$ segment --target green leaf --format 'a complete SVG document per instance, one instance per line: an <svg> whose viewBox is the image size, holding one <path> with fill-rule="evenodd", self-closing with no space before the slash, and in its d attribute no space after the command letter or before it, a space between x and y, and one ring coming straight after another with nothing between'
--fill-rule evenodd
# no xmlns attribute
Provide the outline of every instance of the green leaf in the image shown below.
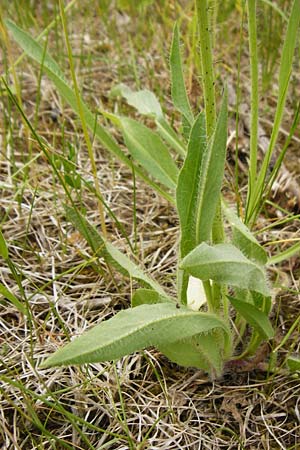
<svg viewBox="0 0 300 450"><path fill-rule="evenodd" d="M111 92L112 96L121 95L126 99L127 103L137 109L139 113L147 116L154 117L158 132L165 141L175 150L181 155L184 156L186 152L185 146L181 142L176 133L165 118L162 111L160 104L155 95L151 91L145 90L134 92L129 87L122 83L113 88Z"/></svg>
<svg viewBox="0 0 300 450"><path fill-rule="evenodd" d="M170 189L175 189L177 181L178 171L177 167L170 154L168 149L157 134L145 126L130 118L120 118L120 120L126 145L133 158L146 169L149 174Z"/></svg>
<svg viewBox="0 0 300 450"><path fill-rule="evenodd" d="M286 362L288 369L292 372L296 372L300 371L300 355L292 355L288 357L287 356Z"/></svg>
<svg viewBox="0 0 300 450"><path fill-rule="evenodd" d="M195 213L196 219L196 241L198 245L200 242L210 240L214 220L217 206L219 202L224 170L226 155L227 133L227 90L224 95L219 115L214 133L211 140L207 146L203 156L199 181L197 205Z"/></svg>
<svg viewBox="0 0 300 450"><path fill-rule="evenodd" d="M232 242L250 259L254 260L263 265L267 263L267 255L265 251L257 241L246 225L243 223L233 210L227 207L223 203L222 207L226 217L230 224L232 228L233 232Z"/></svg>
<svg viewBox="0 0 300 450"><path fill-rule="evenodd" d="M228 298L236 310L258 333L263 339L271 339L274 335L274 331L270 322L266 314L261 311L251 304L237 299L230 296Z"/></svg>
<svg viewBox="0 0 300 450"><path fill-rule="evenodd" d="M127 310L121 311L109 320L103 322L59 350L45 361L42 366L46 367L71 364L79 364L115 360L133 352L152 346L159 346L205 332L218 328L224 330L225 339L229 339L227 327L222 320L212 314L193 312L185 308L178 309L171 302L151 305L143 305Z"/></svg>
<svg viewBox="0 0 300 450"><path fill-rule="evenodd" d="M166 296L162 296L159 292L149 289L140 288L135 291L132 297L131 302L131 307L135 307L139 306L143 304L154 304L170 302L174 304L174 301L170 298Z"/></svg>
<svg viewBox="0 0 300 450"><path fill-rule="evenodd" d="M47 53L45 54L43 47L10 20L4 21L16 41L26 54L40 64L43 64L43 68L58 90L63 99L69 104L76 114L79 114L77 100L75 94L65 80L62 73L57 64ZM95 135L106 149L116 156L132 170L133 162L126 156L116 142L96 120L94 114L90 111L85 103L81 99L81 103L87 126ZM136 174L146 181L149 185L170 201L172 202L172 198L159 186L146 176L140 168L134 166Z"/></svg>
<svg viewBox="0 0 300 450"><path fill-rule="evenodd" d="M1 283L0 284L0 295L1 295L12 303L18 310L20 312L25 315L27 315L27 310L25 306L16 298L14 294Z"/></svg>
<svg viewBox="0 0 300 450"><path fill-rule="evenodd" d="M240 288L259 292L266 296L269 295L265 274L262 267L247 259L239 249L230 244L218 244L214 246L210 246L205 243L203 243L198 246L183 259L180 267L185 270L191 275L202 280L212 280L220 284L225 284L235 286Z"/></svg>
<svg viewBox="0 0 300 450"><path fill-rule="evenodd" d="M205 124L205 118L202 112L197 118L192 128L186 157L182 168L179 174L176 193L176 200L180 223L181 235L180 245L181 257L186 256L196 245L196 220L198 201L199 183L203 158L206 147Z"/></svg>
<svg viewBox="0 0 300 450"><path fill-rule="evenodd" d="M132 91L129 87L122 83L112 88L110 95L115 96L120 95L125 98L128 104L136 109L140 114L148 116L153 116L157 118L163 117L163 113L159 102L154 93L146 89L139 91Z"/></svg>
<svg viewBox="0 0 300 450"><path fill-rule="evenodd" d="M300 242L297 242L297 243L291 246L287 249L269 258L268 263L268 265L275 264L277 264L290 258L295 255L295 254L300 253Z"/></svg>
<svg viewBox="0 0 300 450"><path fill-rule="evenodd" d="M76 229L80 232L96 255L105 257L106 262L114 266L118 271L124 275L134 279L137 279L148 287L150 287L163 296L167 296L166 295L162 287L148 276L135 264L125 255L121 252L113 245L102 237L95 227L90 224L76 209L65 205L66 216L67 220L71 222Z"/></svg>
<svg viewBox="0 0 300 450"><path fill-rule="evenodd" d="M216 330L206 334L202 333L176 342L159 346L159 350L164 354L172 361L182 366L189 367L196 367L211 373L214 372L216 376L220 376L222 371L224 360L224 343L223 332L219 337L218 335L220 330Z"/></svg>
<svg viewBox="0 0 300 450"><path fill-rule="evenodd" d="M8 257L8 250L6 242L3 235L1 231L0 232L0 256L1 256L5 259L9 258Z"/></svg>
<svg viewBox="0 0 300 450"><path fill-rule="evenodd" d="M174 105L181 113L191 127L194 121L194 118L187 94L184 81L182 65L180 50L180 39L178 26L179 25L175 24L173 32L173 37L172 41L170 57L171 77L171 90L172 98Z"/></svg>

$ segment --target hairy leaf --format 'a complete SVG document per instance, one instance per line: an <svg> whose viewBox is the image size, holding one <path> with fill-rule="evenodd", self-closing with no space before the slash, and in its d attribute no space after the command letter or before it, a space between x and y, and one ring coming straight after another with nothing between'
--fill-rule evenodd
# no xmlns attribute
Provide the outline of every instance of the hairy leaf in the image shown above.
<svg viewBox="0 0 300 450"><path fill-rule="evenodd" d="M232 242L250 259L252 259L263 265L267 263L267 255L265 251L257 241L251 232L248 228L240 219L233 210L227 207L223 203L223 210L227 219L231 225L233 232L233 237Z"/></svg>
<svg viewBox="0 0 300 450"><path fill-rule="evenodd" d="M131 306L134 307L144 304L154 304L170 302L174 304L174 300L169 297L161 295L160 293L151 289L147 289L141 288L135 291L132 297L131 302Z"/></svg>
<svg viewBox="0 0 300 450"><path fill-rule="evenodd" d="M180 49L180 41L179 30L177 24L175 24L173 32L173 37L172 41L170 57L171 75L171 89L172 99L175 106L181 113L191 127L194 121L194 117L191 108L187 94L184 81Z"/></svg>
<svg viewBox="0 0 300 450"><path fill-rule="evenodd" d="M210 247L207 243L203 243L198 246L184 258L181 264L181 268L185 270L192 276L205 280L212 280L220 284L224 284L236 286L242 289L246 289L259 292L267 296L269 295L265 274L261 266L246 258L240 250L231 244L218 244Z"/></svg>
<svg viewBox="0 0 300 450"><path fill-rule="evenodd" d="M188 151L182 168L179 174L176 195L176 200L180 223L181 234L180 247L181 257L185 257L196 245L196 221L198 201L199 187L201 183L200 177L203 158L204 153L206 149L205 122L204 114L201 113L197 118L192 128L188 147Z"/></svg>
<svg viewBox="0 0 300 450"><path fill-rule="evenodd" d="M263 339L271 339L274 335L274 331L270 322L266 314L261 311L251 304L237 299L230 296L228 296L229 300L236 310L258 333Z"/></svg>
<svg viewBox="0 0 300 450"><path fill-rule="evenodd" d="M125 142L133 158L145 168L147 172L167 187L171 189L175 188L177 183L178 169L170 154L168 149L157 134L145 126L130 118L120 118L121 123L124 136Z"/></svg>
<svg viewBox="0 0 300 450"><path fill-rule="evenodd" d="M196 217L196 238L197 244L210 240L212 228L218 203L219 203L226 156L227 130L227 92L225 92L215 130L211 140L206 148L201 165L201 170L199 182L197 204L195 213Z"/></svg>
<svg viewBox="0 0 300 450"><path fill-rule="evenodd" d="M206 332L219 328L224 331L224 339L229 339L227 326L221 319L211 314L195 312L183 307L179 309L171 303L163 303L151 305L143 305L127 310L122 311L112 318L101 323L64 347L60 349L43 363L43 367L72 364L79 364L119 359L123 356L150 346L160 346Z"/></svg>

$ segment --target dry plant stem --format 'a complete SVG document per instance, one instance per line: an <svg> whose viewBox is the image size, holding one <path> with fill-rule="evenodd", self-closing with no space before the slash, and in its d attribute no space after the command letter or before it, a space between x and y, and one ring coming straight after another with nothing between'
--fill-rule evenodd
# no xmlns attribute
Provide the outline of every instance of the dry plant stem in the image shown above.
<svg viewBox="0 0 300 450"><path fill-rule="evenodd" d="M67 48L71 74L73 83L74 89L76 96L80 118L86 143L89 156L91 162L94 181L95 185L95 189L98 195L98 198L102 198L101 191L97 174L97 168L95 160L91 141L89 135L81 101L77 82L72 54L72 50L70 44L68 34L66 18L64 9L63 0L59 0L59 4L61 17L64 33ZM98 206L99 212L102 232L105 238L107 235L105 220L104 209L101 200L98 200Z"/></svg>
<svg viewBox="0 0 300 450"><path fill-rule="evenodd" d="M249 40L250 63L251 77L251 111L250 134L250 165L249 170L248 193L248 197L247 206L251 201L255 190L255 186L257 175L257 157L258 135L258 65L257 42L256 6L256 0L248 0L247 4L248 8L248 18Z"/></svg>

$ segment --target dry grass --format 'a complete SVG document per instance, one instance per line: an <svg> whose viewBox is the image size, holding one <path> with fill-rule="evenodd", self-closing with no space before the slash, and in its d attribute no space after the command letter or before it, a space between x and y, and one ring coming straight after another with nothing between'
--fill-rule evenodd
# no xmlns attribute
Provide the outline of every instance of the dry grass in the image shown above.
<svg viewBox="0 0 300 450"><path fill-rule="evenodd" d="M115 364L107 363L40 371L39 362L72 337L129 305L132 284L108 270L103 261L96 259L85 242L65 220L63 205L65 195L47 163L25 129L17 112L10 109L6 98L2 92L2 141L0 174L2 231L9 245L10 258L16 268L23 293L8 267L1 265L0 281L19 297L26 301L30 309L30 316L27 320L7 301L0 302L0 449L150 449L267 449L300 449L300 379L286 372L283 363L288 352L299 352L297 329L278 353L277 367L271 372L267 357L246 372L228 369L220 380L212 381L200 371L182 369L152 350L126 357ZM136 29L143 30L144 24L135 16L113 13L102 23L96 10L94 15L87 11L85 2L74 9L70 23L73 48L81 55L92 55L88 60L78 57L78 71L85 95L93 105L102 104L109 109L115 107L106 94L119 80L133 85L135 69L142 85L154 89L168 103L169 92L166 53L171 32L172 20L176 15L174 4L152 7L148 32L138 37ZM140 181L136 180L137 257L141 264L159 281L163 282L171 292L175 290L176 245L178 238L178 221L174 209ZM65 107L45 76L42 80L41 100L36 128L57 154L63 154L63 143L71 142L78 151L78 171L85 180L92 180L91 169L79 124L73 114ZM131 242L135 243L133 178L131 172L108 157L95 140L94 148L101 188L107 202L123 226ZM272 318L277 325L277 341L270 345L276 346L299 314L299 259L294 257L269 274L275 281L277 297ZM299 220L281 224L283 214L278 207L270 206L258 224L258 228L264 229L277 220L279 225L263 232L260 238L266 243L279 239L289 240L298 236ZM36 68L26 61L18 69L22 90L23 105L28 117L33 121L37 90ZM91 222L99 226L96 200L84 186L76 199ZM111 219L106 217L110 240L126 251L126 242ZM243 158L249 143L245 125L239 138L241 168L245 167ZM226 54L226 41L219 51L223 63L235 56L233 45ZM229 157L227 181L224 191L230 200L231 168ZM57 31L49 45L55 50L55 39L62 39ZM30 163L24 168L30 150L32 154ZM15 58L18 52L12 45L11 56ZM284 193L281 206L288 209ZM292 144L292 151L298 147L296 139ZM270 244L270 254L276 250L276 246ZM247 70L242 82L247 84Z"/></svg>

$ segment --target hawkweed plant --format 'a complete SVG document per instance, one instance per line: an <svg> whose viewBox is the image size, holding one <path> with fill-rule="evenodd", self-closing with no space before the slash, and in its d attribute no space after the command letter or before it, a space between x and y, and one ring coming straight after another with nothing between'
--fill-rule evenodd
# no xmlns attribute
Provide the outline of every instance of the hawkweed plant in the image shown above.
<svg viewBox="0 0 300 450"><path fill-rule="evenodd" d="M138 280L142 287L133 292L130 309L119 312L112 318L99 324L52 355L43 363L42 367L98 362L118 359L128 354L153 345L171 360L183 366L191 366L205 370L215 377L221 375L225 364L232 360L242 360L254 355L261 343L272 338L274 333L269 317L272 305L272 292L266 273L266 266L271 262L247 225L252 228L274 179L274 171L268 176L268 168L278 135L289 83L300 15L300 5L297 0L293 3L282 53L279 80L278 104L269 149L260 168L257 167L258 77L256 23L256 0L248 0L249 48L252 80L250 158L248 193L243 221L226 203L221 195L227 147L227 92L225 84L221 101L216 101L212 43L215 39L211 27L214 21L206 0L195 0L195 9L197 13L204 109L195 116L185 87L180 48L180 36L178 26L174 27L170 58L172 100L182 119L182 129L177 133L168 121L155 95L148 90L134 91L122 84L113 89L112 95L121 96L141 114L152 118L156 125L154 130L131 118L104 111L99 112L121 129L131 159L98 121L80 96L73 71L72 76L75 89L71 88L58 65L39 43L9 20L5 22L14 38L27 54L41 65L64 99L80 117L90 154L91 152L88 128L102 144L107 149L177 208L180 225L177 277L177 294L173 296L110 243L105 233L104 213L101 207L102 235L87 221L71 201L65 206L66 216L85 238L96 255L104 258L109 265L132 279ZM61 1L60 6L64 32L67 38L67 24ZM225 224L229 225L231 232L224 234ZM97 186L98 198L103 200ZM299 244L289 254L298 250ZM71 53L68 43L69 59Z"/></svg>

